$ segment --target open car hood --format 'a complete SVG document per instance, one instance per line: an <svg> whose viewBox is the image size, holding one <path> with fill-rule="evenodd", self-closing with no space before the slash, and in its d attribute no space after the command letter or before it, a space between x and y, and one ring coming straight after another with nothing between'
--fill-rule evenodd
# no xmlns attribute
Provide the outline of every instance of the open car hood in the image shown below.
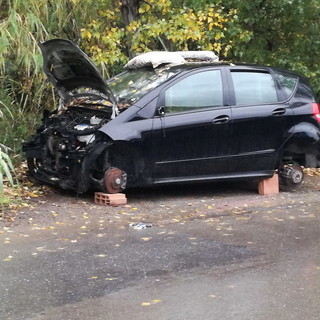
<svg viewBox="0 0 320 320"><path fill-rule="evenodd" d="M97 68L85 53L75 44L71 41L62 39L53 39L39 44L43 56L44 70L48 78L53 84L61 97L65 103L70 102L80 96L85 98L87 94L89 95L100 96L114 104L115 100L113 96L112 92L101 75Z"/></svg>

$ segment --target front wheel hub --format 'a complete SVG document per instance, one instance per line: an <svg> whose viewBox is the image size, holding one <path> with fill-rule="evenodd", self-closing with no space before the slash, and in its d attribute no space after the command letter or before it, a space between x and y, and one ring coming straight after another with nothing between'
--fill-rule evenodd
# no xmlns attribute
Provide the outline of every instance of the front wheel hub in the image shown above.
<svg viewBox="0 0 320 320"><path fill-rule="evenodd" d="M105 189L108 193L117 193L125 189L127 181L127 176L125 172L117 168L109 168L106 172L103 180L103 184Z"/></svg>

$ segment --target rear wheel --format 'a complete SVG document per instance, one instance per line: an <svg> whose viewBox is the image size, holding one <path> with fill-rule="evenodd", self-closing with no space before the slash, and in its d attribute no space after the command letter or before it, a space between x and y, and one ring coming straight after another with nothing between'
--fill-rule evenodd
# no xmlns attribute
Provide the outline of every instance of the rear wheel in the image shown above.
<svg viewBox="0 0 320 320"><path fill-rule="evenodd" d="M290 190L299 188L302 184L304 177L304 175L302 167L298 165L294 164L290 165L286 165L282 167L279 171L280 183L284 188Z"/></svg>

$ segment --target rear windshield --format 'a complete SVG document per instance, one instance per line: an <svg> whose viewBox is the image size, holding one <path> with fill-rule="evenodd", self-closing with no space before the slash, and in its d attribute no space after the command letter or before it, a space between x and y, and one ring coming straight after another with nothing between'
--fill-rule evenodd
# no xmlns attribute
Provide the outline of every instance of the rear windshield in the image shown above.
<svg viewBox="0 0 320 320"><path fill-rule="evenodd" d="M274 72L277 79L277 80L281 86L287 100L291 95L292 95L295 89L296 85L298 81L298 77L294 75L288 74L284 72L274 71L276 72Z"/></svg>
<svg viewBox="0 0 320 320"><path fill-rule="evenodd" d="M113 93L115 97L117 102L120 107L127 107L131 105L140 99L144 95L167 80L168 79L178 73L180 70L176 68L174 70L170 69L162 69L143 68L135 70L129 70L119 74L112 78L107 81L107 82Z"/></svg>

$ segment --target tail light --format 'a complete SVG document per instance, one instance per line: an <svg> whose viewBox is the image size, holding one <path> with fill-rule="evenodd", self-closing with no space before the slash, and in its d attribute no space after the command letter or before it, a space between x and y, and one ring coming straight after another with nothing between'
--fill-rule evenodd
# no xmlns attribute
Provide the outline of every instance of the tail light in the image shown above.
<svg viewBox="0 0 320 320"><path fill-rule="evenodd" d="M316 119L319 124L320 122L320 104L318 103L312 103L312 110L314 118Z"/></svg>

